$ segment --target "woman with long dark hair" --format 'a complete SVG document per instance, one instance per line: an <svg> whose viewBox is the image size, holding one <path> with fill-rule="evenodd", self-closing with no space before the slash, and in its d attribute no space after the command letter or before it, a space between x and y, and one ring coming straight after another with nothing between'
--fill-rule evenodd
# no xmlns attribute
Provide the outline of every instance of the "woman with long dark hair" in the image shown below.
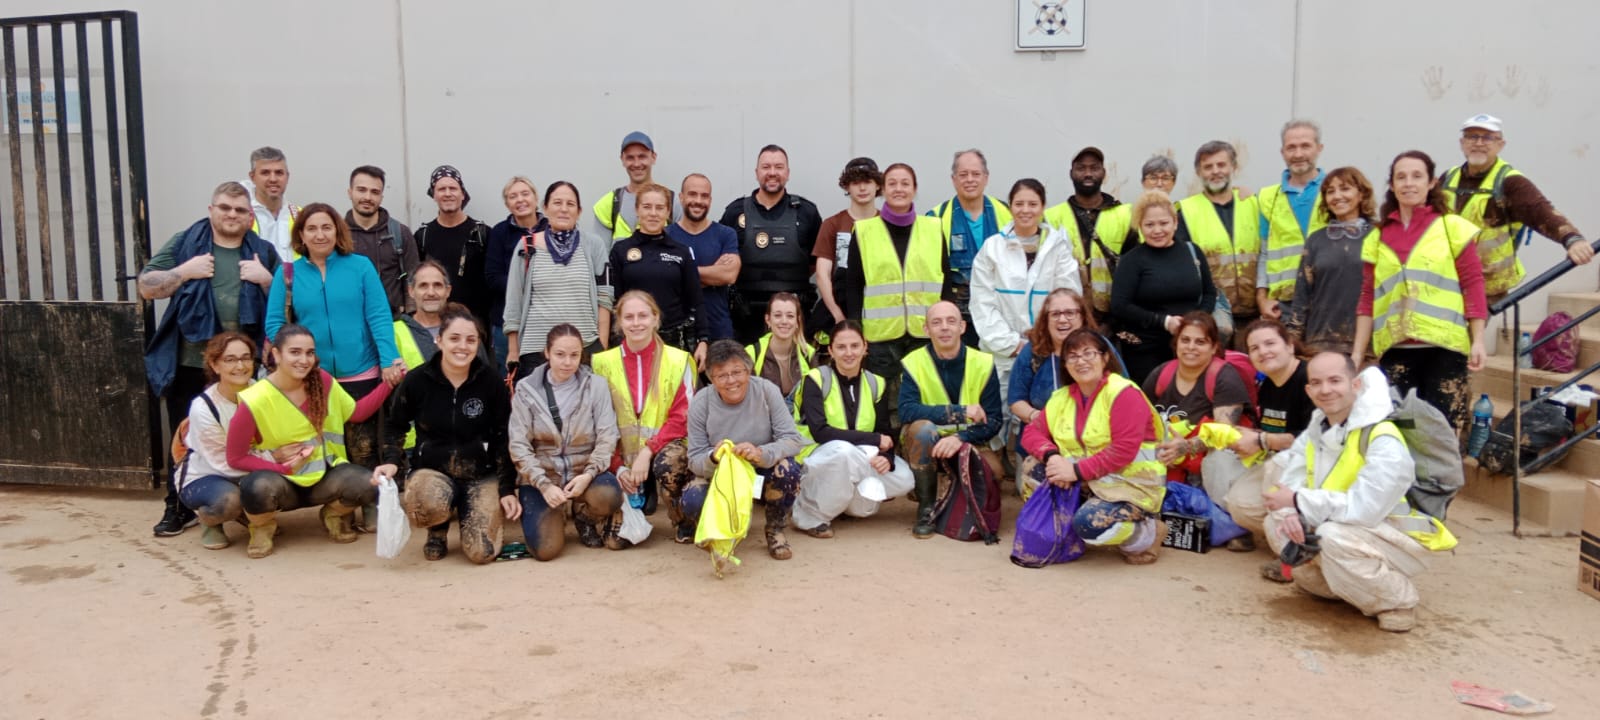
<svg viewBox="0 0 1600 720"><path fill-rule="evenodd" d="M509 346L508 365L514 369L513 377L519 381L545 362L542 344L551 327L568 322L579 330L586 360L605 348L611 332L613 292L607 256L609 240L584 236L577 226L583 210L576 187L567 181L552 182L544 196L545 225L533 229L519 241L510 262L502 322Z"/></svg>
<svg viewBox="0 0 1600 720"><path fill-rule="evenodd" d="M390 394L390 385L384 382L358 402L320 364L313 334L301 325L288 324L277 331L270 354L272 370L265 379L240 392L238 409L229 423L227 438L227 464L248 473L241 482L241 503L249 523L250 541L247 554L254 559L272 554L278 512L319 505L322 521L332 541L347 544L358 538L351 528L351 516L356 508L375 503L377 491L370 481L372 470L349 461L345 445L347 424L364 421L374 415ZM274 461L256 455L261 451L273 453Z"/></svg>
<svg viewBox="0 0 1600 720"><path fill-rule="evenodd" d="M1357 314L1355 342L1349 353L1358 366L1370 345L1392 386L1402 394L1415 388L1420 398L1442 411L1459 432L1467 420L1470 385L1467 372L1482 369L1485 353L1482 337L1487 314L1483 272L1474 244L1479 228L1464 218L1450 214L1446 195L1439 189L1435 164L1427 154L1413 150L1399 154L1390 165L1389 188L1380 211L1381 224L1377 235L1368 235L1361 255L1365 266Z"/></svg>

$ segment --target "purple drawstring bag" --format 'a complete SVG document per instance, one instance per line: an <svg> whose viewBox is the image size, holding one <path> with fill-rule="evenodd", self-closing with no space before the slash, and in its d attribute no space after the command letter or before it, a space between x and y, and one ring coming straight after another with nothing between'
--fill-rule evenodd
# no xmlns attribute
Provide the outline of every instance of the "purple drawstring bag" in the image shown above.
<svg viewBox="0 0 1600 720"><path fill-rule="evenodd" d="M1023 506L1017 520L1011 562L1021 567L1038 568L1052 564L1069 562L1082 556L1085 551L1085 544L1074 529L1073 518L1080 504L1080 483L1073 483L1069 488L1063 489L1045 482L1038 487Z"/></svg>

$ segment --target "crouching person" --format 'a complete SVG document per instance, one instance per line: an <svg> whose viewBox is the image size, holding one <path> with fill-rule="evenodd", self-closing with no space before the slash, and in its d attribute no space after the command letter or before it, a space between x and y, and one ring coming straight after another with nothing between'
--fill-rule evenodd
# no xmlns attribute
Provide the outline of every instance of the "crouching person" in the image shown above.
<svg viewBox="0 0 1600 720"><path fill-rule="evenodd" d="M518 497L502 499L508 520L521 519L528 546L536 560L553 560L564 548L568 508L581 545L591 548L625 549L632 544L618 535L624 494L615 475L609 470L620 437L608 381L582 365L584 346L580 329L564 322L549 330L543 352L545 361L516 384L510 420L510 452L518 474Z"/></svg>
<svg viewBox="0 0 1600 720"><path fill-rule="evenodd" d="M312 335L302 326L289 324L282 327L274 339L270 357L273 368L266 378L239 392L239 405L229 424L227 436L227 464L247 474L240 483L241 504L249 523L248 557L259 558L272 554L279 512L320 505L321 518L331 540L342 544L358 539L351 527L351 515L356 508L376 502L376 489L369 481L373 471L348 462L344 442L345 424L370 418L390 395L390 386L384 382L357 402L319 365ZM273 454L273 461L256 455L264 451Z"/></svg>
<svg viewBox="0 0 1600 720"><path fill-rule="evenodd" d="M717 463L712 454L725 439L734 443L734 452L751 463L763 480L762 498L766 507L765 537L770 557L784 561L793 556L784 534L802 476L802 467L794 457L806 446L778 386L753 374L753 361L737 342L725 339L712 344L707 354L708 375L714 385L698 392L690 404L688 420L688 454L690 470L696 476L673 501L677 502L686 522L693 528L698 522Z"/></svg>
<svg viewBox="0 0 1600 720"><path fill-rule="evenodd" d="M1156 456L1164 425L1142 390L1116 372L1111 349L1103 336L1093 330L1077 329L1065 338L1058 354L1072 383L1055 391L1043 410L1022 430L1023 449L1039 462L1033 468L1034 480L1065 488L1081 482L1081 504L1073 519L1073 527L1087 545L1118 547L1128 564L1152 564L1167 530L1159 516L1165 494L1166 467Z"/></svg>
<svg viewBox="0 0 1600 720"><path fill-rule="evenodd" d="M452 515L457 516L459 544L469 561L479 564L491 562L500 551L502 523L500 498L512 495L514 472L508 453L507 430L511 405L497 371L479 356L480 325L470 312L456 305L441 314L437 353L402 379L382 429L382 464L375 469L370 481L376 486L379 476L395 477L406 457L403 447L408 430L415 426L416 442L400 503L413 526L429 529L423 552L426 560L439 560L447 555L447 535Z"/></svg>
<svg viewBox="0 0 1600 720"><path fill-rule="evenodd" d="M226 441L228 428L238 406L239 394L253 382L256 346L247 336L239 332L225 331L212 337L205 347L203 358L206 375L213 382L191 402L184 443L189 451L177 473L178 496L184 506L195 512L202 526L201 546L218 551L231 545L224 528L225 523L243 518L238 481L245 473L228 466ZM284 458L292 456L294 452L284 452Z"/></svg>
<svg viewBox="0 0 1600 720"><path fill-rule="evenodd" d="M1415 626L1414 610L1420 599L1412 578L1423 571L1429 550L1449 550L1456 540L1440 522L1410 508L1404 497L1414 480L1414 461L1394 424L1386 419L1392 411L1388 382L1377 367L1358 374L1348 356L1324 351L1308 362L1307 391L1316 407L1309 426L1288 449L1272 458L1266 481L1266 539L1276 553L1292 542L1320 549L1307 563L1292 569L1292 583L1318 597L1344 600L1378 621L1380 630L1403 633ZM1268 579L1287 583L1280 562L1270 562L1261 569Z"/></svg>

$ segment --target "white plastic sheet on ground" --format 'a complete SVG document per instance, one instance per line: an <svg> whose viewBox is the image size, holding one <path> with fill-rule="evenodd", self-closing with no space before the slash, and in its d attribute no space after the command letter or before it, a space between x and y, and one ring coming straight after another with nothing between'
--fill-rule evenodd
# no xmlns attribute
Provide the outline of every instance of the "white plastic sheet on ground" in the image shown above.
<svg viewBox="0 0 1600 720"><path fill-rule="evenodd" d="M908 493L914 484L909 466L897 457L890 473L880 476L871 469L870 459L878 454L878 448L870 446L854 446L838 440L822 444L805 460L805 472L794 504L793 517L796 527L812 528L846 513L854 517L867 517L877 512L883 501Z"/></svg>
<svg viewBox="0 0 1600 720"><path fill-rule="evenodd" d="M393 479L382 475L379 486L378 521L376 545L376 556L385 559L392 559L398 556L409 541L411 530L407 517L401 506L398 487Z"/></svg>

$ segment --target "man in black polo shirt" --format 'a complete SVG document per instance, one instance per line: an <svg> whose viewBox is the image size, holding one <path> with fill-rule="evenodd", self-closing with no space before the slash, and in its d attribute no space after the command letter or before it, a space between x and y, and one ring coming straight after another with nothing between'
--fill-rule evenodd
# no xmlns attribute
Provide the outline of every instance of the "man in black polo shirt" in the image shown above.
<svg viewBox="0 0 1600 720"><path fill-rule="evenodd" d="M820 214L813 203L786 190L789 173L787 152L779 145L766 145L758 154L756 169L757 188L752 194L735 200L727 206L720 222L739 233L741 264L736 295L731 303L736 338L743 343L753 343L765 332L764 319L769 298L777 292L792 292L800 297L804 308L813 307L816 296L811 280L812 262L811 252L821 224Z"/></svg>

